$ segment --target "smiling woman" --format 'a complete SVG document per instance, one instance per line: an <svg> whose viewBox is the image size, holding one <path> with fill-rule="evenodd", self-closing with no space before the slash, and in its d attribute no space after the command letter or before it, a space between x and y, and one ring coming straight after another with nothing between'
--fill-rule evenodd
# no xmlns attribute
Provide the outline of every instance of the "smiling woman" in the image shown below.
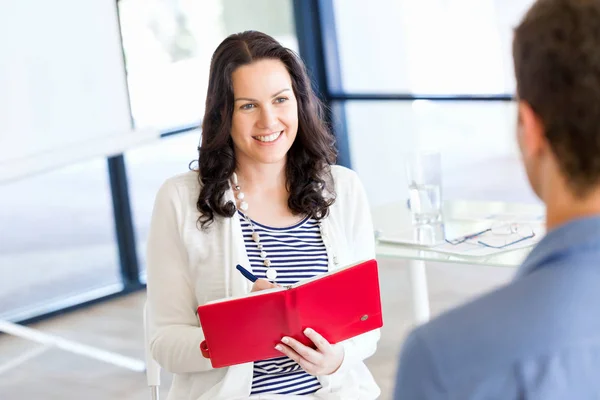
<svg viewBox="0 0 600 400"><path fill-rule="evenodd" d="M285 200L278 219L297 220L300 215L325 216L331 201L324 198L322 190L331 185L328 166L335 162L335 139L323 122L322 106L312 89L305 67L298 55L263 33L250 31L229 36L219 45L212 59L199 158L202 188L198 201L198 209L202 214L200 220L204 228L211 224L215 215L231 217L235 210L233 203L222 203L222 196L229 187L229 180L235 170L241 166L240 178L245 182L245 195L252 196L253 182L280 180L280 184L270 195ZM280 171L269 177L273 169L262 170L265 164L278 164ZM275 139L271 148L261 147L261 143ZM259 194L269 194L268 188L260 188ZM290 219L289 211L297 216Z"/></svg>
<svg viewBox="0 0 600 400"><path fill-rule="evenodd" d="M274 163L285 164L285 157L296 137L298 125L298 114L296 98L292 90L291 78L284 64L280 60L265 59L238 68L232 75L234 96L235 95L231 134L238 164L245 164L245 168L251 168L251 164ZM252 93L254 98L249 97Z"/></svg>
<svg viewBox="0 0 600 400"><path fill-rule="evenodd" d="M153 357L166 369L176 374L169 399L225 399L272 394L310 395L314 393L335 393L337 399L376 399L380 391L363 361L375 352L379 331L373 331L336 344L330 343L315 330L306 330L304 335L316 345L310 348L297 341L284 338L275 348L281 352L281 357L214 370L198 349L205 336L195 313L197 306L218 299L241 296L278 285L289 285L364 260L375 258L373 230L365 193L355 172L331 164L335 162L334 136L323 122L321 106L311 87L304 65L297 55L264 33L249 31L229 36L219 45L212 58L197 170L168 179L157 194L148 242L147 266L150 319L156 322L150 340ZM247 268L259 279L252 285L234 269L237 264ZM245 335L241 325L238 333Z"/></svg>

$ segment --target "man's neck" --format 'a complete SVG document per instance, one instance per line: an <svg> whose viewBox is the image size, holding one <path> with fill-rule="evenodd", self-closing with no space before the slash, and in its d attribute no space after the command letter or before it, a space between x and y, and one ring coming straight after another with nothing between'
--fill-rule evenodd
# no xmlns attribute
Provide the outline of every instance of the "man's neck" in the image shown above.
<svg viewBox="0 0 600 400"><path fill-rule="evenodd" d="M600 215L600 187L595 189L583 198L579 198L573 195L571 191L563 187L563 188L556 190L554 194L547 196L545 201L546 205L546 219L547 231L576 219Z"/></svg>

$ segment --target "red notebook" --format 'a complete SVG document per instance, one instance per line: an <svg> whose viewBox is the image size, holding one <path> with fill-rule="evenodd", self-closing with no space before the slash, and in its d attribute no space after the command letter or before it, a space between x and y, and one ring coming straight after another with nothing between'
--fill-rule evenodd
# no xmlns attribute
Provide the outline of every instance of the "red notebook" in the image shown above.
<svg viewBox="0 0 600 400"><path fill-rule="evenodd" d="M320 276L299 282L289 288L278 288L255 292L243 297L219 300L198 307L198 313L205 337L201 345L202 354L210 359L213 367L217 368L276 357L284 355L273 348L285 336L290 336L305 344L314 347L309 339L302 333L307 326L312 328L333 344L383 326L377 264L376 260L369 260L333 271Z"/></svg>

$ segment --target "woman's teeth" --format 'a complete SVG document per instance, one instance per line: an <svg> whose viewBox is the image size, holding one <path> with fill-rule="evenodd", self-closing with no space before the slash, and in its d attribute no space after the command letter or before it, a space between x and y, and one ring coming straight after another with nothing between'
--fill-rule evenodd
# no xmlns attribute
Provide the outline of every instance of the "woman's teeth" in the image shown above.
<svg viewBox="0 0 600 400"><path fill-rule="evenodd" d="M256 139L262 142L270 142L274 141L280 136L282 132L278 132L267 136L259 136L253 137Z"/></svg>

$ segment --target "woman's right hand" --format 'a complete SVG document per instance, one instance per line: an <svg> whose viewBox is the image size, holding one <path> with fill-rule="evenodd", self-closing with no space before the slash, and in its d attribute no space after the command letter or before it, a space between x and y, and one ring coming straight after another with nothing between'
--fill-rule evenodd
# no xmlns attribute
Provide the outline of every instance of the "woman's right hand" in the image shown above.
<svg viewBox="0 0 600 400"><path fill-rule="evenodd" d="M274 284L265 279L257 279L253 284L251 291L252 292L260 291L262 290L274 288L275 288L280 286L276 284Z"/></svg>

